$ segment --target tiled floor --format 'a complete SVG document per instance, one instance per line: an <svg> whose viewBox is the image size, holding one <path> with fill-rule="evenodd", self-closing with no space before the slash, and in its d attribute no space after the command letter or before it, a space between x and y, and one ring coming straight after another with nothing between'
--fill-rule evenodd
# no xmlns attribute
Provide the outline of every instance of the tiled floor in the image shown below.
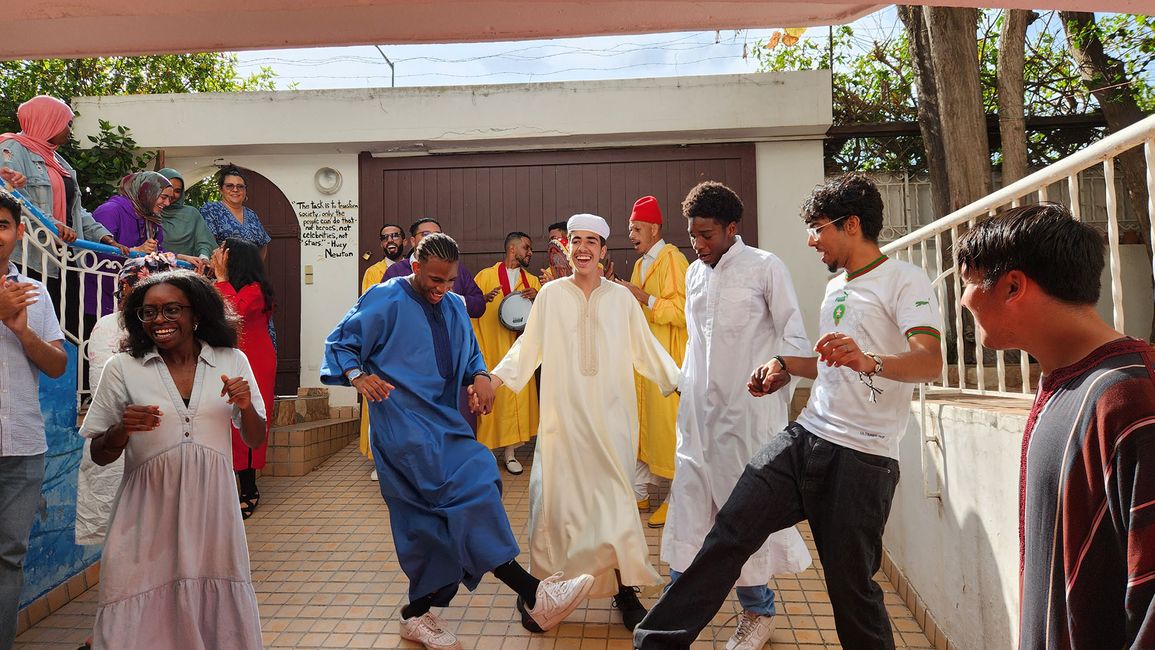
<svg viewBox="0 0 1155 650"><path fill-rule="evenodd" d="M262 502L258 513L247 522L249 546L267 648L371 648L420 647L399 638L397 620L408 586L394 555L387 512L375 483L369 480L370 464L359 455L354 442L306 477L268 477L261 479ZM489 575L475 593L462 592L442 614L467 648L555 649L605 650L630 647L630 638L607 599L592 600L574 612L568 621L546 635L531 635L522 628L515 615L513 595ZM839 648L820 566L776 582L779 612L771 646L775 649ZM17 638L16 648L73 649L86 638L94 616L96 593L92 589ZM931 648L930 644L885 577L880 575L899 648ZM528 507L529 447L518 452L528 471L517 477L506 475L505 500L512 524L524 549ZM730 600L695 644L696 648L723 647L732 630L737 601ZM647 530L653 560L656 564L661 530ZM802 534L812 546L809 529L802 527Z"/></svg>

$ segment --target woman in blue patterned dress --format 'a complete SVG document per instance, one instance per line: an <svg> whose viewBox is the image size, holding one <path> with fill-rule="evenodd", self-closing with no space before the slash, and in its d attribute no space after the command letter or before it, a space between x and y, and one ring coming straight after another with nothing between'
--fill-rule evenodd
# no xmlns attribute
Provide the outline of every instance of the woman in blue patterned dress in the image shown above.
<svg viewBox="0 0 1155 650"><path fill-rule="evenodd" d="M249 242L258 247L261 261L267 263L267 247L271 239L254 211L244 206L247 195L247 182L240 168L234 165L224 166L218 173L217 180L223 201L205 203L200 210L201 214L219 245L229 238L234 238ZM275 322L270 318L268 322L268 330L276 350L277 344Z"/></svg>
<svg viewBox="0 0 1155 650"><path fill-rule="evenodd" d="M205 203L201 208L201 214L218 244L231 237L250 242L259 248L262 260L266 258L267 246L272 239L264 228L257 214L252 210L244 206L247 195L247 183L242 171L236 166L231 165L222 168L218 174L217 180L222 196L222 201Z"/></svg>

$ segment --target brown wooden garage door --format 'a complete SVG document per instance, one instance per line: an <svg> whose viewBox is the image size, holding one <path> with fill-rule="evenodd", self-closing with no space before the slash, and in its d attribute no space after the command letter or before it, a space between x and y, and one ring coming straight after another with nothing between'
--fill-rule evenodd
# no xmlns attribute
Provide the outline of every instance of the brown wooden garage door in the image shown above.
<svg viewBox="0 0 1155 650"><path fill-rule="evenodd" d="M473 273L502 259L504 234L520 229L534 237L534 270L545 266L545 236L548 225L584 211L605 217L611 225L610 254L620 275L627 277L637 256L627 240L627 222L633 202L643 195L657 196L665 218L664 236L689 254L688 239L680 205L688 190L701 181L717 179L740 193L746 208L739 232L747 243L757 246L757 211L753 144L737 144L694 147L647 147L609 150L424 156L411 158L376 158L364 153L360 159L360 272L381 259L378 236L381 223L394 222L405 227L425 215L439 220L444 230L462 245L465 263Z"/></svg>

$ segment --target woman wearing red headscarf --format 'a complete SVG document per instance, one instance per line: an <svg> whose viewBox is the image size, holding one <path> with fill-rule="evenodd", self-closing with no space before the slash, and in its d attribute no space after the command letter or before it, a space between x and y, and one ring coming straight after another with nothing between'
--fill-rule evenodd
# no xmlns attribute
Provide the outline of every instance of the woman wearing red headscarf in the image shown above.
<svg viewBox="0 0 1155 650"><path fill-rule="evenodd" d="M73 112L67 103L53 97L41 95L22 103L16 110L21 129L19 133L0 134L0 176L17 185L22 193L47 216L55 221L65 241L74 241L79 237L118 246L112 234L83 208L76 173L56 149L70 140ZM27 265L27 275L44 281L56 304L60 305L60 271L58 265L50 264L48 269L42 271L40 255L30 255ZM79 292L69 291L66 328L73 331ZM11 260L21 265L22 247L17 248ZM79 283L73 282L69 285L76 288Z"/></svg>

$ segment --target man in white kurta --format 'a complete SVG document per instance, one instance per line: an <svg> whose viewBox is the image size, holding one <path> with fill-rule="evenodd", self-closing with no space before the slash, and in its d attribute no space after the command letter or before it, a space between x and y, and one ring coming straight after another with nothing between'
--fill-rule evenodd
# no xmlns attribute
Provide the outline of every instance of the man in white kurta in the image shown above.
<svg viewBox="0 0 1155 650"><path fill-rule="evenodd" d="M716 183L693 188L682 207L690 223L691 242L699 258L690 265L686 278L686 315L688 342L682 370L681 399L677 421L677 450L668 517L660 553L675 578L689 566L712 527L719 508L726 502L749 460L787 424L791 390L782 390L767 398L754 398L745 386L759 359L780 355L809 355L810 347L789 272L777 255L745 245L736 231L742 208L739 198L726 186ZM767 635L769 620L775 613L774 594L766 585L775 574L800 572L809 566L812 559L798 531L793 526L771 536L744 566L737 585L739 599L746 614L738 623L763 623ZM700 214L704 208L718 214Z"/></svg>
<svg viewBox="0 0 1155 650"><path fill-rule="evenodd" d="M498 384L518 392L533 379L536 367L541 366L540 417L537 450L531 472L529 536L531 571L536 575L578 571L596 576L590 597L613 596L629 629L645 614L631 587L658 585L661 579L649 560L649 551L633 496L633 480L639 433L634 371L658 384L666 395L676 389L679 369L651 332L641 308L628 289L602 277L596 263L604 256L608 225L599 217L578 214L570 220L570 254L576 274L545 283L534 302L525 331L492 373Z"/></svg>

